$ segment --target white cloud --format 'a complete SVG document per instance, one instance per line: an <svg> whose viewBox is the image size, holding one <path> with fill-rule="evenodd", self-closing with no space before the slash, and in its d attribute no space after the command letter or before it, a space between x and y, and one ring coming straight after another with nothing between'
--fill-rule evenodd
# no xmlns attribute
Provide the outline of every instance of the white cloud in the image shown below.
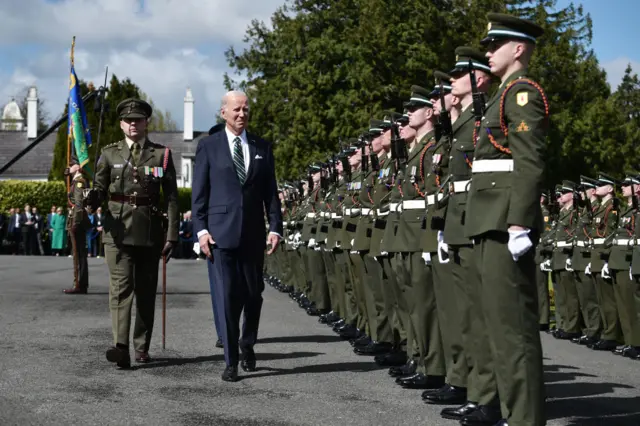
<svg viewBox="0 0 640 426"><path fill-rule="evenodd" d="M25 86L36 85L52 120L62 112L68 93L69 52L72 36L76 36L75 65L78 76L99 86L103 82L105 65L109 65L109 79L112 73L120 79L129 78L151 97L158 108L169 111L181 129L183 121L183 100L186 88L191 87L195 100L195 130L207 130L214 120L215 111L223 94L223 73L229 69L223 54L224 48L230 45L240 46L246 29L254 18L269 24L271 15L285 0L236 0L231 2L218 0L146 0L141 10L139 0L64 0L53 3L42 0L0 1L0 48L8 46L15 51L33 49L43 52L20 63L12 63L10 71L0 72L0 105Z"/></svg>
<svg viewBox="0 0 640 426"><path fill-rule="evenodd" d="M634 61L627 57L621 57L602 63L602 66L607 73L607 81L611 87L612 91L615 91L621 82L627 67L630 63L633 70L633 72L640 75L640 62Z"/></svg>

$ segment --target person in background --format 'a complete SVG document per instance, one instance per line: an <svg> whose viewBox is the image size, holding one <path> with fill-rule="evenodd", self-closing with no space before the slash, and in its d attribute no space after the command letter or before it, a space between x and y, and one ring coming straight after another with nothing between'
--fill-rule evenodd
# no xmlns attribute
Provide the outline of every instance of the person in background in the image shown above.
<svg viewBox="0 0 640 426"><path fill-rule="evenodd" d="M52 251L53 229L52 228L53 217L56 215L56 206L52 204L50 212L47 216L46 221L48 236L48 249L50 254L53 254Z"/></svg>
<svg viewBox="0 0 640 426"><path fill-rule="evenodd" d="M50 228L52 236L51 242L52 254L58 256L66 250L67 245L66 218L61 207L57 207L56 213L52 218L51 228Z"/></svg>

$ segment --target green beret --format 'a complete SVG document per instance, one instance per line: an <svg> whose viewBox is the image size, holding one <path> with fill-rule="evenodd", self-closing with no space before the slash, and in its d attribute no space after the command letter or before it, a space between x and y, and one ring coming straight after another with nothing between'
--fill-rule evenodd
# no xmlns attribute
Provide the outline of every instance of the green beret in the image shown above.
<svg viewBox="0 0 640 426"><path fill-rule="evenodd" d="M413 85L411 88L411 96L409 102L404 103L403 106L410 108L412 107L416 107L420 108L425 107L432 108L433 105L430 99L430 92L426 89L419 86Z"/></svg>
<svg viewBox="0 0 640 426"><path fill-rule="evenodd" d="M492 73L490 67L484 53L477 49L466 46L462 46L455 49L456 58L456 64L450 74L465 73L469 71L469 60L473 69L484 71L488 73Z"/></svg>
<svg viewBox="0 0 640 426"><path fill-rule="evenodd" d="M116 113L120 119L129 118L149 118L152 114L152 108L150 104L142 100L134 98L128 98L119 103L116 109Z"/></svg>
<svg viewBox="0 0 640 426"><path fill-rule="evenodd" d="M487 16L489 20L487 37L482 40L481 44L485 45L497 40L521 40L535 43L537 38L541 36L544 32L543 28L536 24L528 20L521 19L511 15L499 13L489 13Z"/></svg>

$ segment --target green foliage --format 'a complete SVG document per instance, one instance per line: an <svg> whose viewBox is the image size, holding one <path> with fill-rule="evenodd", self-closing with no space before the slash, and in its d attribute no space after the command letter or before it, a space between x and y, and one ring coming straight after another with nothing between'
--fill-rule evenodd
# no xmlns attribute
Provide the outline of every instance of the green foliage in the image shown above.
<svg viewBox="0 0 640 426"><path fill-rule="evenodd" d="M26 181L8 180L6 181L0 181L0 212L6 212L11 208L19 207L21 210L27 203L33 207L37 207L42 214L48 213L52 205L61 206L66 209L67 203L67 199L65 186L63 182L42 182Z"/></svg>
<svg viewBox="0 0 640 426"><path fill-rule="evenodd" d="M550 104L547 183L549 187L561 179L577 179L580 174L592 175L601 169L620 176L622 168L638 163L637 145L640 140L640 84L629 68L617 93L612 96L603 71L591 49L592 21L579 5L559 9L555 0L433 0L291 0L273 14L270 27L255 20L247 30L244 41L250 47L239 53L231 46L226 53L227 60L240 80L225 75L226 89L242 89L249 95L252 110L250 126L275 145L276 165L279 179L295 178L311 161L321 160L338 149L338 140L356 136L366 128L370 118L380 118L381 112L388 109L400 110L413 84L429 88L433 85L432 70L449 70L453 64L455 47L462 45L476 45L486 33L488 11L507 11L538 22L546 31L538 43L529 70L531 75L544 89Z"/></svg>
<svg viewBox="0 0 640 426"><path fill-rule="evenodd" d="M148 131L174 131L177 127L175 122L169 113L156 109L152 101L147 95L140 91L139 87L129 79L119 80L114 73L110 81L106 98L107 102L103 119L102 130L100 137L100 149L106 145L123 139L123 134L120 128L120 122L116 112L117 105L122 101L130 97L143 98L153 106L154 110ZM66 122L58 129L52 166L49 175L49 180L62 180L64 170L67 166L67 139L68 127ZM98 102L90 102L85 105L88 122L92 137L92 144L89 151L91 170L93 170L98 139L98 131L100 114ZM80 80L79 85L83 95L89 92L87 82ZM64 114L68 111L65 105Z"/></svg>
<svg viewBox="0 0 640 426"><path fill-rule="evenodd" d="M27 203L38 208L41 213L48 213L52 205L61 206L66 209L67 207L67 198L65 184L61 181L38 182L30 181L6 180L8 181L0 181L0 212L6 212L11 208L18 207L22 209ZM191 209L191 188L178 188L178 212L183 213Z"/></svg>

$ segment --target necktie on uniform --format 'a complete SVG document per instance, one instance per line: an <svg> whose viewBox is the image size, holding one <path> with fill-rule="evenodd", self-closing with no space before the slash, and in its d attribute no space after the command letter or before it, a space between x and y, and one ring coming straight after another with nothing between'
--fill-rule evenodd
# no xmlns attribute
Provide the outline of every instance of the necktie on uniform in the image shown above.
<svg viewBox="0 0 640 426"><path fill-rule="evenodd" d="M141 148L138 142L133 142L131 152L132 152L132 156L136 165L139 165L139 163Z"/></svg>
<svg viewBox="0 0 640 426"><path fill-rule="evenodd" d="M245 168L244 157L240 137L236 137L234 140L234 153L233 158L234 164L238 178L241 184L244 184L246 179L246 173Z"/></svg>

